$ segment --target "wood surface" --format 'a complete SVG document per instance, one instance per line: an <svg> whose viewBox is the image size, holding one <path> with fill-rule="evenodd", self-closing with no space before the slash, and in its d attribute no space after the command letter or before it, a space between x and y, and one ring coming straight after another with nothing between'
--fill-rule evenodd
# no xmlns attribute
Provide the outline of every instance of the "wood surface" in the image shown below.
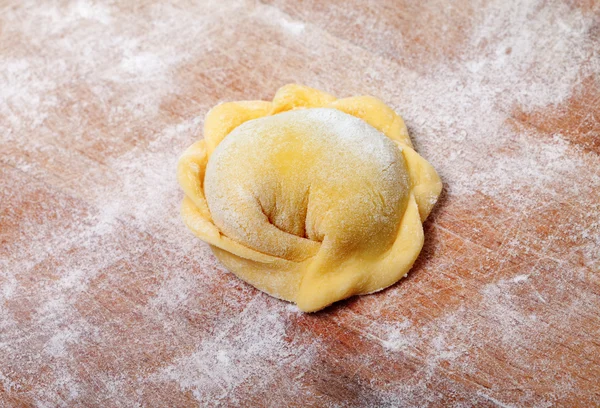
<svg viewBox="0 0 600 408"><path fill-rule="evenodd" d="M319 1L174 1L159 5L149 1L9 1L0 1L0 407L349 406L455 406L500 407L599 406L600 396L600 2L593 0ZM347 300L316 314L305 314L242 283L217 263L207 247L186 230L179 218L180 191L174 175L178 155L201 135L203 116L221 100L270 99L277 88L291 81L305 84L343 97L370 93L394 107L405 119L418 151L437 168L445 184L444 194L426 225L426 246L408 277L382 293Z"/></svg>

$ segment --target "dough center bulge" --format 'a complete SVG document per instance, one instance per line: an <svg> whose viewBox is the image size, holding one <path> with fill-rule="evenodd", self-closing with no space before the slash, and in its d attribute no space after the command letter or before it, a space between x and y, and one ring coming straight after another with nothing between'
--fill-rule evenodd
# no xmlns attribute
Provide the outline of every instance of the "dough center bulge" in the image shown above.
<svg viewBox="0 0 600 408"><path fill-rule="evenodd" d="M395 143L360 119L334 109L315 108L287 112L247 122L232 131L215 150L209 160L205 178L206 197L215 225L229 237L260 252L280 257L292 261L302 261L316 254L322 243L331 247L333 252L340 257L360 247L363 256L389 248L393 242L408 194L408 177L404 159Z"/></svg>

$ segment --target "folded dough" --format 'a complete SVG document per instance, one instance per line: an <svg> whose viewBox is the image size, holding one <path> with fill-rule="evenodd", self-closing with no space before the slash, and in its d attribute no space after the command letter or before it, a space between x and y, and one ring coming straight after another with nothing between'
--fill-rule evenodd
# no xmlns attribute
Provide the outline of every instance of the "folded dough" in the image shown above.
<svg viewBox="0 0 600 408"><path fill-rule="evenodd" d="M442 184L433 167L413 150L404 122L394 111L376 98L364 96L336 100L333 96L308 87L292 84L279 89L272 102L254 101L224 103L212 109L205 120L204 140L194 143L181 157L178 168L178 179L185 193L182 209L183 221L199 237L210 244L215 254L228 269L253 286L275 297L297 303L300 309L311 313L352 295L372 293L393 284L407 274L423 246L422 224L439 196Z"/></svg>

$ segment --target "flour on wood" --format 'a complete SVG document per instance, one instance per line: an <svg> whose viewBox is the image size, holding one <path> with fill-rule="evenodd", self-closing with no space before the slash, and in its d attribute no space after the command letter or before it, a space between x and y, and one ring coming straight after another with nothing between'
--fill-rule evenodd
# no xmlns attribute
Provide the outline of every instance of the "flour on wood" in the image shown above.
<svg viewBox="0 0 600 408"><path fill-rule="evenodd" d="M347 397L354 406L435 406L451 398L470 406L557 406L586 389L598 393L598 307L599 225L600 158L569 143L560 131L551 134L514 118L514 110L547 112L567 102L585 78L600 74L596 18L566 3L489 0L472 12L456 55L416 68L407 51L391 58L379 49L365 49L326 30L331 26L300 19L269 5L247 1L191 3L168 5L80 2L70 4L18 3L4 8L2 41L9 41L0 54L0 211L0 384L4 391L36 406L145 404L171 406L214 401L233 406L257 394L260 402L303 401L306 405L337 406ZM448 198L430 224L431 255L426 253L411 278L379 294L352 301L307 320L288 304L267 298L230 276L216 263L208 248L191 237L179 220L178 208L181 195L173 174L179 152L201 136L202 117L217 101L271 96L273 90L293 80L340 95L373 94L395 107L404 118L417 148L442 175ZM489 197L505 211L502 216L486 215L484 221L507 234L492 250L460 228L473 227L482 208L451 207L455 199ZM355 30L376 32L380 2L369 3L369 11L340 10L357 14ZM454 217L456 231L445 232L438 224ZM439 0L434 11L448 11L454 4ZM571 361L577 361L579 372L572 372ZM538 215L546 222L529 222Z"/></svg>

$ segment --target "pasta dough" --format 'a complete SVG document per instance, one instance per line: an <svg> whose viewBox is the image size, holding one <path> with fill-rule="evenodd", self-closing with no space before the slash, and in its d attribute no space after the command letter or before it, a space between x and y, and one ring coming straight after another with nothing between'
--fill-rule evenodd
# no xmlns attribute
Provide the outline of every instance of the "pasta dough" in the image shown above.
<svg viewBox="0 0 600 408"><path fill-rule="evenodd" d="M205 122L204 139L192 145L181 157L178 169L179 181L186 195L182 207L183 222L199 237L210 244L215 254L228 269L253 286L275 297L297 303L300 309L311 312L353 295L372 293L393 284L407 274L423 246L422 223L431 210L441 190L441 182L432 166L414 151L404 123L396 113L376 98L364 96L336 100L333 96L310 88L291 84L280 89L272 102L258 101L235 102L218 105L209 112Z"/></svg>

